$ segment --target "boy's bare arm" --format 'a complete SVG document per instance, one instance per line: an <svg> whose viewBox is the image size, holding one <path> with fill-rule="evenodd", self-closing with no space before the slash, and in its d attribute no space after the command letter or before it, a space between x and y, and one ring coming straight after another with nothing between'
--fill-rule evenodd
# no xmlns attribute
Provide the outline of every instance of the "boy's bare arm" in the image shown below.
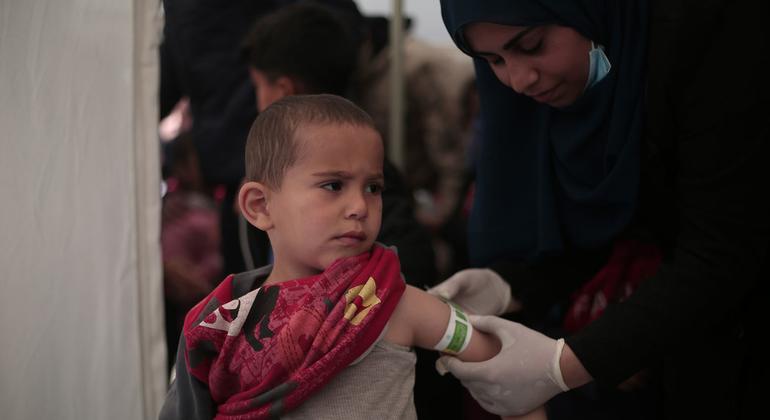
<svg viewBox="0 0 770 420"><path fill-rule="evenodd" d="M407 285L406 289L398 306L392 317L387 337L388 340L399 344L429 349L433 349L443 336L450 318L450 306L436 297L414 287ZM470 342L467 348L456 356L465 361L482 361L487 360L497 354L501 348L498 338L473 329Z"/></svg>

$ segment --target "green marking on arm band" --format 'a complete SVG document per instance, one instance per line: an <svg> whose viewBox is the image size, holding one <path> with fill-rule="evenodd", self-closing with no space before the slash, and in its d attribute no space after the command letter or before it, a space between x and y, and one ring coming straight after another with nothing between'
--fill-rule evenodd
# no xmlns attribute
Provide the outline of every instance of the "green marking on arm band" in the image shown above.
<svg viewBox="0 0 770 420"><path fill-rule="evenodd" d="M446 350L453 353L458 353L462 347L463 343L465 342L465 338L467 334L468 329L466 324L460 322L456 322L455 326L455 330L452 338Z"/></svg>
<svg viewBox="0 0 770 420"><path fill-rule="evenodd" d="M465 313L461 310L456 308L456 316L466 322L468 322L468 320Z"/></svg>

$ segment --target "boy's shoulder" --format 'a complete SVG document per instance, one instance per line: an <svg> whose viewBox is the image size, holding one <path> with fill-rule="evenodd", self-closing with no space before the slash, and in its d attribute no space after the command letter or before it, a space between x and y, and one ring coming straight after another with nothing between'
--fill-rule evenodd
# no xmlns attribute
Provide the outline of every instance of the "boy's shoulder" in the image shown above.
<svg viewBox="0 0 770 420"><path fill-rule="evenodd" d="M188 311L184 323L184 327L185 331L192 327L201 323L205 317L216 310L219 306L227 303L233 300L238 299L259 288L272 270L272 264L256 269L229 275L206 297Z"/></svg>
<svg viewBox="0 0 770 420"><path fill-rule="evenodd" d="M231 280L232 298L236 299L260 287L272 270L272 265L268 265L259 268L238 273L233 275Z"/></svg>

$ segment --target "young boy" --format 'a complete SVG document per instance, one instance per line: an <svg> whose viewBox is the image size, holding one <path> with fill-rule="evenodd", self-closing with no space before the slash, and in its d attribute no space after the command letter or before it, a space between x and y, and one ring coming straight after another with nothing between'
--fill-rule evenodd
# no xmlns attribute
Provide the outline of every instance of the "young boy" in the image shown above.
<svg viewBox="0 0 770 420"><path fill-rule="evenodd" d="M243 55L249 64L249 71L255 89L258 111L262 111L274 102L286 96L301 94L332 94L343 96L348 92L358 53L358 42L355 34L359 19L363 20L352 1L334 0L321 4L307 1L291 4L257 19L243 43ZM377 240L400 249L402 271L410 284L422 286L435 284L438 278L432 241L429 233L414 217L412 192L408 189L399 170L385 158L384 174L389 189L383 194L382 228ZM268 248L266 235L250 227L249 232L255 253L254 260L262 262L259 266L269 263L264 248Z"/></svg>
<svg viewBox="0 0 770 420"><path fill-rule="evenodd" d="M225 279L217 289L188 313L177 360L177 375L161 413L161 419L258 418L394 418L416 418L412 398L415 358L409 347L437 348L471 362L489 359L500 350L496 339L473 330L461 311L420 290L404 284L395 251L373 241L380 228L384 146L368 115L345 99L329 95L285 97L260 114L251 129L247 145L247 179L239 194L240 209L249 222L268 233L275 255L274 265Z"/></svg>
<svg viewBox="0 0 770 420"><path fill-rule="evenodd" d="M266 15L257 20L243 43L243 55L249 64L249 71L256 93L258 110L262 111L275 101L288 95L329 93L344 96L351 92L351 85L361 51L360 42L361 28L364 18L354 9L345 9L345 1L339 2L333 7L315 2L298 2ZM415 219L413 192L408 187L401 173L386 157L384 165L384 175L387 188L382 195L383 204L381 229L376 241L395 246L399 251L401 270L408 284L418 287L435 284L438 280L436 257L430 232ZM477 406L454 378L439 376L434 367L438 354L429 350L416 349L417 363L415 367L414 402L418 418L434 418L453 419L463 412L465 406ZM255 252L254 260L269 263L258 251L269 249L269 241L265 233L249 225L247 231ZM440 399L445 403L435 404Z"/></svg>

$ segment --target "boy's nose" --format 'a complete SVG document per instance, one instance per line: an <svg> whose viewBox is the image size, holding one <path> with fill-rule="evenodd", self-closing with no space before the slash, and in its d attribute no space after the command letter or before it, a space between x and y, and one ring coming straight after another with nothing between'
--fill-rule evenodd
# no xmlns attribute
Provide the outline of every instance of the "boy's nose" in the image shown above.
<svg viewBox="0 0 770 420"><path fill-rule="evenodd" d="M368 214L368 204L365 197L363 193L352 193L349 201L346 213L346 218L359 219L365 219Z"/></svg>

